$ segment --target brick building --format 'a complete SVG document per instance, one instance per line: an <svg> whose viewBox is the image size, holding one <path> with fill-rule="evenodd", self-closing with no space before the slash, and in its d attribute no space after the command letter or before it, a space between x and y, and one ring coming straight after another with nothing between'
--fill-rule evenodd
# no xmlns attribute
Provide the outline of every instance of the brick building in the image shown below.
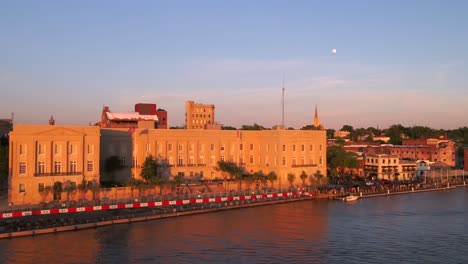
<svg viewBox="0 0 468 264"><path fill-rule="evenodd" d="M400 159L415 160L426 160L432 162L442 161L452 167L456 166L456 147L454 142L450 140L442 138L443 139L435 139L408 140L403 140L403 145L381 144L375 145L375 143L368 143L359 145L350 143L344 147L346 150L366 155L372 154L375 155L381 154L394 155L398 155Z"/></svg>
<svg viewBox="0 0 468 264"><path fill-rule="evenodd" d="M214 130L221 129L221 125L216 123L215 122L215 106L212 104L206 104L196 103L193 101L186 101L186 112L185 117L186 125L186 129L203 129Z"/></svg>

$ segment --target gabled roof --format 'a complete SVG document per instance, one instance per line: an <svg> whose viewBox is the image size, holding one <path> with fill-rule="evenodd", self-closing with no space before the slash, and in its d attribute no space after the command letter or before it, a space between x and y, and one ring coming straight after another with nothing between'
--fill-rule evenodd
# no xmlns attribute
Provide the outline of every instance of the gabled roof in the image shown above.
<svg viewBox="0 0 468 264"><path fill-rule="evenodd" d="M109 120L119 121L117 120L126 121L137 121L141 120L150 121L158 121L157 115L142 115L137 112L106 112L106 115Z"/></svg>

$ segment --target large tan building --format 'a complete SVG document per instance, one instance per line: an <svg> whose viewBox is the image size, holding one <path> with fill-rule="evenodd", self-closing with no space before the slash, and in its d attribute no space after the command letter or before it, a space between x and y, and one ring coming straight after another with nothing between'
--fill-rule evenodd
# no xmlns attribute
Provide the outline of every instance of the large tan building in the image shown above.
<svg viewBox="0 0 468 264"><path fill-rule="evenodd" d="M278 176L278 180L274 183L274 187L288 188L287 174L291 173L296 176L294 184L300 184L299 176L303 171L308 175L312 175L319 171L326 177L326 132L322 130L268 130L252 131L230 130L209 130L155 129L152 121L140 121L136 129L118 128L100 128L96 126L86 126L16 125L11 135L10 148L10 177L9 200L13 204L36 203L41 201L40 189L53 184L58 181L65 185L70 184L78 185L84 177L86 181L104 181L127 182L131 177L140 178L141 166L149 155L169 163L170 175L182 175L186 178L219 179L225 178L222 173L215 170L218 161L222 160L235 162L244 168L246 173L261 172L266 174L274 170ZM118 157L121 167L116 170L109 170L105 164L112 158Z"/></svg>
<svg viewBox="0 0 468 264"><path fill-rule="evenodd" d="M247 174L261 171L266 174L272 171L276 172L278 176L278 188L281 181L282 187L288 187L287 174L292 173L296 175L296 182L299 183L299 176L303 170L310 176L320 170L321 174L326 175L326 132L315 130L268 130L252 131L230 130L160 130L148 128L142 129L141 123L132 135L123 129L102 129L101 150L101 163L111 156L118 156L125 165L121 171L111 174L104 172L102 176L104 180L124 181L130 174L139 179L141 166L148 155L167 161L171 166L171 175L182 175L187 178L200 177L204 179L223 179L222 174L214 169L219 160L234 162L244 167Z"/></svg>
<svg viewBox="0 0 468 264"><path fill-rule="evenodd" d="M96 126L65 126L43 125L15 125L10 135L9 172L9 202L13 204L36 203L41 202L41 190L48 186L53 186L57 181L63 184L78 185L84 179L88 182L99 182L100 128ZM59 199L64 197L55 197Z"/></svg>

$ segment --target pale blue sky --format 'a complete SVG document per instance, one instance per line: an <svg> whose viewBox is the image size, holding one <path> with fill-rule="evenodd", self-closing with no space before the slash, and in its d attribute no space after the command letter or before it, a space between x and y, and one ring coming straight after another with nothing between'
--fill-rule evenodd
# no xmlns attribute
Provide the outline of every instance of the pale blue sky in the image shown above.
<svg viewBox="0 0 468 264"><path fill-rule="evenodd" d="M455 128L468 125L468 1L200 1L0 1L0 118L7 118L14 111L16 123L46 123L53 114L57 124L86 124L98 122L103 105L109 105L112 111L132 111L136 102L154 103L168 111L170 125L184 125L185 100L216 104L216 121L231 126L258 123L268 127L281 123L281 85L285 75L285 124L297 128L312 123L314 107L318 104L320 120L328 128L340 128L345 124L361 127L375 126L384 127L398 123L406 126L425 125L437 128ZM337 48L336 55L330 51Z"/></svg>

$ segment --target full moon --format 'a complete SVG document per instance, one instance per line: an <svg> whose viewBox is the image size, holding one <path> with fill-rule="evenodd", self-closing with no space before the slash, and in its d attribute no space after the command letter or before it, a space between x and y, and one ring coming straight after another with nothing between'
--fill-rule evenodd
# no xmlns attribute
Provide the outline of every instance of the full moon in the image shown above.
<svg viewBox="0 0 468 264"><path fill-rule="evenodd" d="M335 54L336 54L337 50L334 48L333 50L332 48L332 53Z"/></svg>

